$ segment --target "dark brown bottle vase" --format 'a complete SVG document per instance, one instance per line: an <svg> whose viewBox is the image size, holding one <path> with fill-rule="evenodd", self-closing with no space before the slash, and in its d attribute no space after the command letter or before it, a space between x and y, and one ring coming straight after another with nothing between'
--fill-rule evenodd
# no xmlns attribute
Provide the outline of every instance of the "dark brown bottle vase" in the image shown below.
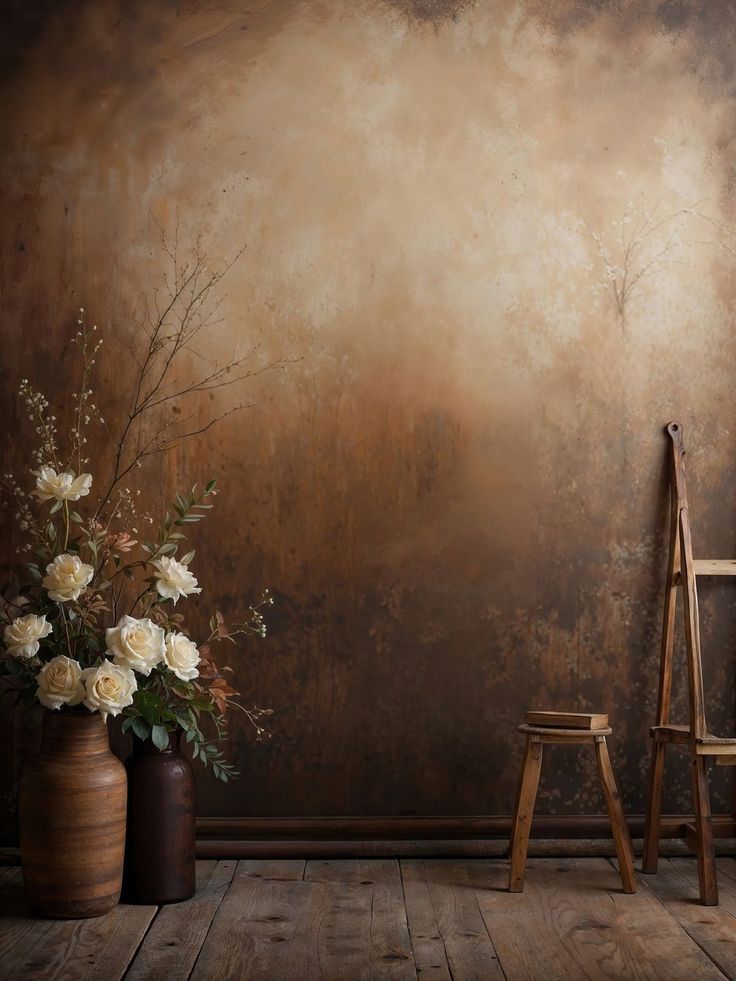
<svg viewBox="0 0 736 981"><path fill-rule="evenodd" d="M129 902L157 904L184 901L195 894L195 864L194 776L190 761L181 752L181 730L170 734L169 749L159 751L150 740L143 741L134 736L133 752L126 762L128 781L128 807L123 898Z"/></svg>

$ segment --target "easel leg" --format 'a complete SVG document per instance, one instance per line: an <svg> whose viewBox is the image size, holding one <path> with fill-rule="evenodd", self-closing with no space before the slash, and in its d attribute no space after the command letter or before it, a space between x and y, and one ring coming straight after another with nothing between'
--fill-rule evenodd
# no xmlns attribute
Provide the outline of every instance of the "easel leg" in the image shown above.
<svg viewBox="0 0 736 981"><path fill-rule="evenodd" d="M702 904L707 906L718 905L718 892L712 819L707 778L706 757L694 755L692 759L693 798L696 826L697 850L700 897Z"/></svg>
<svg viewBox="0 0 736 981"><path fill-rule="evenodd" d="M666 743L654 738L652 748L652 760L651 764L642 865L642 873L656 873L661 832L661 815Z"/></svg>
<svg viewBox="0 0 736 981"><path fill-rule="evenodd" d="M541 768L542 756L542 744L540 739L527 736L527 740L517 803L512 830L511 847L511 863L509 881L509 892L523 892L524 877L531 824Z"/></svg>
<svg viewBox="0 0 736 981"><path fill-rule="evenodd" d="M636 881L633 868L633 852L629 833L617 786L610 761L605 737L597 737L595 743L596 755L600 777L609 814L612 832L615 844L624 892L631 894L636 892Z"/></svg>

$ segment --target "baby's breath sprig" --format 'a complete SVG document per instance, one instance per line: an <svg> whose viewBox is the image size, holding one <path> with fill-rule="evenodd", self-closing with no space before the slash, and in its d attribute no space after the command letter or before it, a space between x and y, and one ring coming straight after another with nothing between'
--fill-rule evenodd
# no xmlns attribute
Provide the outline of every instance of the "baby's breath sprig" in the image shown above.
<svg viewBox="0 0 736 981"><path fill-rule="evenodd" d="M97 335L97 325L87 326L84 308L80 307L77 322L78 329L73 340L81 352L82 366L82 375L79 392L72 396L75 402L75 423L71 430L70 452L67 469L71 468L76 456L77 473L81 472L82 468L90 459L82 456L87 439L84 434L87 427L95 420L104 425L104 421L92 399L94 393L92 388L88 388L90 374L96 362L95 356L102 346L103 338Z"/></svg>
<svg viewBox="0 0 736 981"><path fill-rule="evenodd" d="M31 387L28 379L23 378L17 392L27 411L29 421L35 423L35 434L40 437L40 443L33 452L35 463L39 466L49 465L59 467L59 454L56 441L57 437L56 416L48 414L49 402L43 394Z"/></svg>

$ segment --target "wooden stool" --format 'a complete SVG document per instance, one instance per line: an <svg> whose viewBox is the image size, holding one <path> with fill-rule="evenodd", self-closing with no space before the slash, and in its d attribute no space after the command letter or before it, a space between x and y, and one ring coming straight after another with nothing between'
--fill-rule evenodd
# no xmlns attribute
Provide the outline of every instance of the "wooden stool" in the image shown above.
<svg viewBox="0 0 736 981"><path fill-rule="evenodd" d="M595 747L598 768L609 815L624 893L636 893L636 883L633 867L631 842L605 739L612 731L610 727L593 729L567 728L526 723L518 726L518 730L526 736L524 759L519 781L510 845L511 863L509 881L509 892L523 892L529 836L542 761L542 748L544 744L571 744L592 743Z"/></svg>

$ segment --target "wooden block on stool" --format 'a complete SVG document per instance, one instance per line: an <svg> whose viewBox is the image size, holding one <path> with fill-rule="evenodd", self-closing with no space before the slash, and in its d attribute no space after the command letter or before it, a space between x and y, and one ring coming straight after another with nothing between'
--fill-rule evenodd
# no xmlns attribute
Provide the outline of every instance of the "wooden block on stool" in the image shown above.
<svg viewBox="0 0 736 981"><path fill-rule="evenodd" d="M526 711L525 716L525 723L536 726L547 726L571 729L594 730L604 729L608 727L608 715L597 713L582 713L574 712L570 713L547 711Z"/></svg>

